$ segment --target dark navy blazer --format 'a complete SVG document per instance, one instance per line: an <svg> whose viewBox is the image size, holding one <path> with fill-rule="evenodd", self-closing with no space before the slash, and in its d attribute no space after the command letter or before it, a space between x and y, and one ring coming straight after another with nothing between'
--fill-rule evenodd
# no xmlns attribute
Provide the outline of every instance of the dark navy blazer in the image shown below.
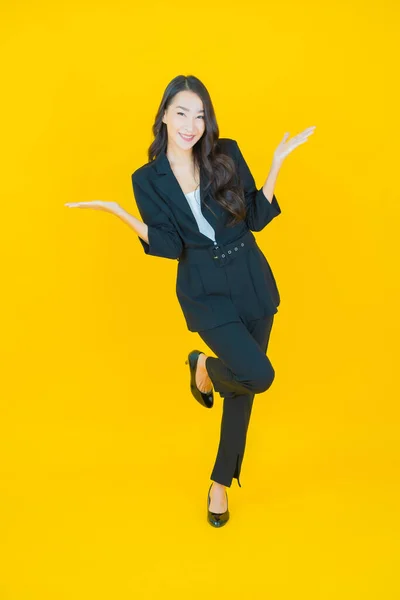
<svg viewBox="0 0 400 600"><path fill-rule="evenodd" d="M257 244L251 231L260 231L282 211L274 194L271 204L261 188L257 190L254 179L236 141L229 138L218 138L218 149L232 158L236 165L237 180L243 187L246 201L247 213L246 219L233 227L225 227L230 214L213 199L211 188L204 192L208 180L201 168L200 175L201 211L215 231L216 242L200 232L195 218L164 150L153 160L138 168L131 176L135 199L142 219L148 226L148 244L138 236L145 253L155 256L178 260L176 292L189 331L200 331L229 322L255 319L276 313L280 302L280 296L273 273L266 258ZM214 215L205 204L204 200L213 209Z"/></svg>

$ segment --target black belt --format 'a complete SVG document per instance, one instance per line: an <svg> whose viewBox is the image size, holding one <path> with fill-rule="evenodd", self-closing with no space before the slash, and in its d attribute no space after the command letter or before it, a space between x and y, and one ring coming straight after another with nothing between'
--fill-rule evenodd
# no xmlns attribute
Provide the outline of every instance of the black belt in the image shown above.
<svg viewBox="0 0 400 600"><path fill-rule="evenodd" d="M239 238L234 241L227 244L218 243L206 248L192 248L186 247L178 260L183 263L198 264L208 264L212 261L216 267L222 267L229 263L232 259L246 251L253 246L257 245L255 237L249 229Z"/></svg>

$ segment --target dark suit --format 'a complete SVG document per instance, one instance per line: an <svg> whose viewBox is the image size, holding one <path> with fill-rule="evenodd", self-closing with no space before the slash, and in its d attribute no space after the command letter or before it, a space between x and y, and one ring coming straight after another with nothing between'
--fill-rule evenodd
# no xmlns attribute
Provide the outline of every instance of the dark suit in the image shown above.
<svg viewBox="0 0 400 600"><path fill-rule="evenodd" d="M225 227L229 213L215 201L209 189L205 195L207 180L204 173L200 173L201 208L203 214L215 231L216 243L199 231L198 225L185 196L172 170L164 151L153 161L145 164L132 174L132 184L137 205L143 221L148 225L149 244L137 236L146 254L165 258L178 259L176 294L190 331L202 331L228 322L255 319L276 313L280 302L279 292L269 263L257 244L251 231L260 231L281 212L275 194L270 204L261 188L257 190L254 179L235 140L221 137L218 142L222 152L232 157L237 167L237 174L245 192L247 211L247 219L233 227ZM205 206L204 199L211 208L215 215Z"/></svg>
<svg viewBox="0 0 400 600"><path fill-rule="evenodd" d="M210 192L205 193L206 179L202 170L200 174L201 210L215 231L216 242L201 233L187 200L172 170L164 151L155 160L142 166L133 173L132 180L135 197L142 219L148 226L149 245L138 236L146 254L178 260L176 293L190 331L196 331L218 357L207 357L206 368L215 389L224 399L220 438L216 460L210 478L230 488L233 476L237 478L238 486L254 395L268 390L276 374L266 354L272 325L280 298L274 277L267 260L257 244L252 231L261 231L281 210L274 195L271 204L261 189L257 190L255 182L236 141L228 138L220 138L218 142L222 151L232 157L236 165L236 175L243 186L247 209L247 219L233 227L225 227L228 214L215 200ZM213 211L215 215L205 206L204 199Z"/></svg>

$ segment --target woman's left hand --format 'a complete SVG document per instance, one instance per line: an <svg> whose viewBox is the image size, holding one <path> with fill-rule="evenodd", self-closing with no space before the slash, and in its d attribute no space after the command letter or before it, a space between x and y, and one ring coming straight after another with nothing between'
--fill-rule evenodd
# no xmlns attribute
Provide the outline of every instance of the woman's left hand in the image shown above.
<svg viewBox="0 0 400 600"><path fill-rule="evenodd" d="M286 156L291 152L298 146L306 142L308 138L315 130L316 126L311 126L306 129L295 136L291 140L286 141L290 133L285 133L282 140L276 149L273 156L273 162L276 163L281 164Z"/></svg>

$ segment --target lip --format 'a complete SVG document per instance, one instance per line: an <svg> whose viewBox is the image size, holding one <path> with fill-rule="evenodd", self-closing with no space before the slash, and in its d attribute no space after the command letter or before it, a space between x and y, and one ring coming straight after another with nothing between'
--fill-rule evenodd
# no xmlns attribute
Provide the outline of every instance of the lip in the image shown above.
<svg viewBox="0 0 400 600"><path fill-rule="evenodd" d="M193 141L191 140L195 137L194 135L189 137L185 137L183 134L179 133L179 134L182 138L183 140L188 142Z"/></svg>

